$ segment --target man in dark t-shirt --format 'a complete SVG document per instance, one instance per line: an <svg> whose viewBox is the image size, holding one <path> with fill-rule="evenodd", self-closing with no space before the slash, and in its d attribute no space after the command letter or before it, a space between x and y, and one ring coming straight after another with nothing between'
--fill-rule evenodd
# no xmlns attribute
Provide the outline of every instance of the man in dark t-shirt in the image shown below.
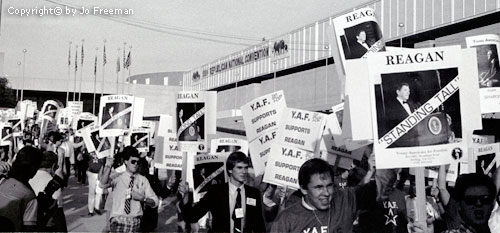
<svg viewBox="0 0 500 233"><path fill-rule="evenodd" d="M317 158L306 161L299 170L299 183L303 196L302 201L294 204L290 206L281 212L272 226L271 232L337 232L348 233L353 231L353 223L356 217L357 205L357 200L356 196L358 192L363 192L364 186L350 187L343 189L338 189L334 188L332 167L326 161ZM367 183L373 174L374 168L371 164L370 170L365 177L363 183Z"/></svg>
<svg viewBox="0 0 500 233"><path fill-rule="evenodd" d="M87 173L89 187L88 200L88 208L89 214L88 212L89 217L94 215L94 209L96 206L95 199L96 201L96 186L98 179L98 174L102 166L104 166L105 162L105 158L98 159L97 155L95 152L91 152L89 158L89 167Z"/></svg>

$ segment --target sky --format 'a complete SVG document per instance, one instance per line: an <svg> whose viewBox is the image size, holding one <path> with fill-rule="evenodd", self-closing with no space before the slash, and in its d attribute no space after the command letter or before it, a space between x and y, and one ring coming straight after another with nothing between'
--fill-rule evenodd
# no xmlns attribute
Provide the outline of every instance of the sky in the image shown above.
<svg viewBox="0 0 500 233"><path fill-rule="evenodd" d="M98 77L101 77L103 70L102 62L104 41L105 39L107 63L104 68L105 79L113 79L116 75L116 66L117 56L123 62L124 41L127 55L131 49L131 75L137 74L174 71L187 71L258 43L264 38L272 38L371 1L364 0L210 0L82 0L3 0L1 15L0 40L0 52L4 53L4 74L8 76L21 76L21 67L17 62L23 62L23 49L27 50L25 57L25 76L35 78L48 78L63 79L68 78L68 54L71 47L71 60L70 75L74 74L75 46L78 45L78 73L81 69L81 47L83 38L84 54L83 75L84 79L93 79L94 59L98 57L97 69ZM94 7L101 9L129 9L134 13L129 15L107 15L94 11ZM34 11L37 15L20 15L22 11ZM53 10L43 15L39 15L43 8ZM57 6L62 10L60 15L56 15ZM72 9L77 9L76 14L72 16ZM89 11L82 11L82 6Z"/></svg>

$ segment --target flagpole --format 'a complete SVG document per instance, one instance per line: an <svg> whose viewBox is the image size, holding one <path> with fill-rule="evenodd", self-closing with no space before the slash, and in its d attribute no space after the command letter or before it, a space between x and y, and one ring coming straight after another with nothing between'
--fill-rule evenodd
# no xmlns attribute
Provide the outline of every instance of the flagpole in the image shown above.
<svg viewBox="0 0 500 233"><path fill-rule="evenodd" d="M105 83L104 85L105 70L105 66L107 62L106 53L105 45L106 43L106 39L104 40L103 57L103 66L102 79L101 96L102 98L104 91L104 87Z"/></svg>
<svg viewBox="0 0 500 233"><path fill-rule="evenodd" d="M73 101L76 101L76 94L77 90L76 86L77 80L77 69L78 65L76 64L78 64L77 60L78 52L78 46L76 43L75 48L75 63L74 80L74 87L73 91L74 89L73 96Z"/></svg>
<svg viewBox="0 0 500 233"><path fill-rule="evenodd" d="M128 79L127 85L128 89L128 94L131 95L131 85L130 81L131 82L130 78L131 74L131 55L132 57L131 52L132 46L129 47L129 51L130 57L128 59L128 72L129 70Z"/></svg>
<svg viewBox="0 0 500 233"><path fill-rule="evenodd" d="M68 85L71 81L70 71L71 67L71 46L72 42L70 41L69 40L69 44L68 59ZM66 101L65 105L67 106L69 99L69 92L70 86L69 88L67 84Z"/></svg>
<svg viewBox="0 0 500 233"><path fill-rule="evenodd" d="M96 52L95 58L94 71L94 82L93 99L93 105L92 103L93 109L93 113L95 116L95 106L96 94L96 90L97 74L97 57L98 47L95 48Z"/></svg>
<svg viewBox="0 0 500 233"><path fill-rule="evenodd" d="M117 59L117 66L116 73L117 71L116 82L116 94L118 94L119 90L119 80L120 64L120 59L119 54L120 56L120 50L122 49L118 48L117 50L118 54Z"/></svg>
<svg viewBox="0 0 500 233"><path fill-rule="evenodd" d="M123 65L124 70L123 71L123 76L122 74L123 78L122 89L121 94L125 94L124 91L125 84L125 80L126 74L125 69L126 63L125 65L126 57L126 46L127 42L122 43L124 44L123 57L124 62Z"/></svg>
<svg viewBox="0 0 500 233"><path fill-rule="evenodd" d="M79 91L78 100L80 103L81 99L82 85L83 75L83 71L84 55L84 41L86 40L82 39L81 42L82 42L81 61L81 65L80 78Z"/></svg>

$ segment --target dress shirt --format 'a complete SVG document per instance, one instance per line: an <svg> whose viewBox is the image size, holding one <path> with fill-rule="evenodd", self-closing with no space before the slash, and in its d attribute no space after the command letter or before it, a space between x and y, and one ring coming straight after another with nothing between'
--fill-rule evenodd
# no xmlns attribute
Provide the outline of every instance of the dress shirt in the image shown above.
<svg viewBox="0 0 500 233"><path fill-rule="evenodd" d="M228 182L229 184L229 200L230 212L229 216L230 222L230 233L234 233L234 220L232 219L232 215L235 207L237 195L238 193L236 188L240 188L241 201L241 205L243 210L244 216L242 219L242 224L241 226L244 230L244 226L246 214L246 198L244 184L239 187L236 186L230 182Z"/></svg>
<svg viewBox="0 0 500 233"><path fill-rule="evenodd" d="M119 216L134 217L139 217L143 215L142 207L141 202L133 199L131 201L131 210L129 214L126 214L124 210L127 191L129 186L130 180L132 174L130 172L126 171L111 181L111 185L113 189L112 193L113 203L111 214L111 217ZM143 176L139 174L135 174L133 189L141 192L145 197L154 201L156 207L158 204L158 199L156 195L150 185L149 181Z"/></svg>
<svg viewBox="0 0 500 233"><path fill-rule="evenodd" d="M40 192L41 192L45 190L45 188L49 182L53 179L52 175L48 172L44 170L38 170L34 177L33 178L29 180L29 183L34 192L37 197ZM52 196L53 200L57 200L58 207L63 207L63 201L61 193L61 189L60 188L54 192Z"/></svg>
<svg viewBox="0 0 500 233"><path fill-rule="evenodd" d="M399 102L401 104L408 114L409 115L413 114L412 113L408 103L403 103L403 100L402 100L398 98L397 99Z"/></svg>

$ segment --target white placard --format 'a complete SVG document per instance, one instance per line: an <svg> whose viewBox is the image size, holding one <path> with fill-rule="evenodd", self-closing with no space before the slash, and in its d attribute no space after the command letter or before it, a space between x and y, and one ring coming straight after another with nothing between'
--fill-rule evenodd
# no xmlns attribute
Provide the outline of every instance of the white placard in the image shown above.
<svg viewBox="0 0 500 233"><path fill-rule="evenodd" d="M477 146L473 148L475 157L475 162L476 172L485 174L492 178L496 170L500 163L500 143L495 143L493 144L489 144Z"/></svg>
<svg viewBox="0 0 500 233"><path fill-rule="evenodd" d="M276 143L291 146L312 152L316 151L315 150L324 128L326 119L326 115L321 113L291 108L285 108L283 111L281 120L278 125L278 129Z"/></svg>
<svg viewBox="0 0 500 233"><path fill-rule="evenodd" d="M62 109L61 109L58 115L57 124L59 129L65 130L69 128L71 124L72 118L71 112L69 108L64 108Z"/></svg>
<svg viewBox="0 0 500 233"><path fill-rule="evenodd" d="M83 101L68 101L67 104L67 108L68 108L71 115L71 116L75 116L75 117L79 115L83 112Z"/></svg>
<svg viewBox="0 0 500 233"><path fill-rule="evenodd" d="M75 136L82 136L82 129L88 126L93 123L97 123L97 120L98 118L92 114L87 112L83 112L76 116L72 119L72 127L75 132Z"/></svg>
<svg viewBox="0 0 500 233"><path fill-rule="evenodd" d="M195 156L194 163L194 169L191 170L193 179L193 196L194 202L198 202L210 188L215 185L225 183L226 181L226 168L225 164L228 154L226 153L217 153L213 154L209 153L199 153Z"/></svg>
<svg viewBox="0 0 500 233"><path fill-rule="evenodd" d="M124 141L125 146L130 146L135 147L138 151L139 152L149 152L150 140L150 134L149 130L143 128L139 128L137 129L133 129L127 137L125 137L125 143Z"/></svg>
<svg viewBox="0 0 500 233"><path fill-rule="evenodd" d="M100 137L99 132L100 127L97 123L93 123L82 129L82 136L86 147L89 153L95 153L99 159L112 155L111 144L114 143L109 140L114 140L114 137Z"/></svg>
<svg viewBox="0 0 500 233"><path fill-rule="evenodd" d="M433 166L448 164L455 160L460 160L468 154L466 142L462 140L463 132L467 132L470 125L478 125L469 106L478 105L478 99L470 96L463 96L460 87L466 87L471 81L469 76L462 76L472 65L462 61L463 51L457 46L443 47L376 53L369 56L370 88L374 145L377 168L387 168Z"/></svg>
<svg viewBox="0 0 500 233"><path fill-rule="evenodd" d="M101 97L99 110L98 125L100 126L99 133L101 137L112 137L124 135L130 131L132 127L132 119L134 119L133 113L134 107L134 97L126 95L109 95Z"/></svg>
<svg viewBox="0 0 500 233"><path fill-rule="evenodd" d="M472 143L475 144L491 144L495 142L495 136L493 135L472 135Z"/></svg>
<svg viewBox="0 0 500 233"><path fill-rule="evenodd" d="M260 135L260 136L249 143L249 148L251 159L255 174L257 176L264 174L266 167L267 160L270 154L271 146L275 141L277 130L271 130L273 131L268 131L264 134Z"/></svg>
<svg viewBox="0 0 500 233"><path fill-rule="evenodd" d="M343 65L353 59L365 58L367 54L385 50L385 45L382 36L382 32L375 16L375 11L370 8L361 8L343 15L335 18L333 21L336 37L336 41L339 48L341 61ZM347 74L349 72L344 65L344 68Z"/></svg>
<svg viewBox="0 0 500 233"><path fill-rule="evenodd" d="M247 140L251 142L255 139L261 135L265 134L270 131L276 130L278 127L278 122L281 118L281 114L286 105L284 94L282 90L280 90L254 99L241 107L241 110L243 117L247 139Z"/></svg>
<svg viewBox="0 0 500 233"><path fill-rule="evenodd" d="M281 186L286 186L290 188L299 189L298 176L299 170L303 163L310 159L314 157L314 153L304 150L292 147L281 145L277 143L273 143L271 147L271 155L268 159L266 168L263 179L263 182L274 184Z"/></svg>
<svg viewBox="0 0 500 233"><path fill-rule="evenodd" d="M12 145L13 140L14 140L13 136L13 132L11 124L9 123L0 122L0 146L5 146Z"/></svg>
<svg viewBox="0 0 500 233"><path fill-rule="evenodd" d="M182 91L177 93L177 113L176 117L177 127L177 135L180 151L203 152L207 151L207 136L208 118L207 114L209 114L208 107L208 100L209 98L206 92L192 91Z"/></svg>
<svg viewBox="0 0 500 233"><path fill-rule="evenodd" d="M242 152L246 155L248 156L248 141L242 139L230 138L220 138L216 139L212 139L211 143L210 152L211 153L218 153L231 152L238 151Z"/></svg>
<svg viewBox="0 0 500 233"><path fill-rule="evenodd" d="M13 116L8 118L7 122L11 125L13 133L13 136L21 136L23 135L24 123L21 119L21 118L17 116Z"/></svg>
<svg viewBox="0 0 500 233"><path fill-rule="evenodd" d="M488 34L482 35L466 37L466 44L468 48L475 48L477 57L478 84L480 89L481 113L489 113L500 112L500 63L498 55L500 51L500 37L495 34Z"/></svg>

